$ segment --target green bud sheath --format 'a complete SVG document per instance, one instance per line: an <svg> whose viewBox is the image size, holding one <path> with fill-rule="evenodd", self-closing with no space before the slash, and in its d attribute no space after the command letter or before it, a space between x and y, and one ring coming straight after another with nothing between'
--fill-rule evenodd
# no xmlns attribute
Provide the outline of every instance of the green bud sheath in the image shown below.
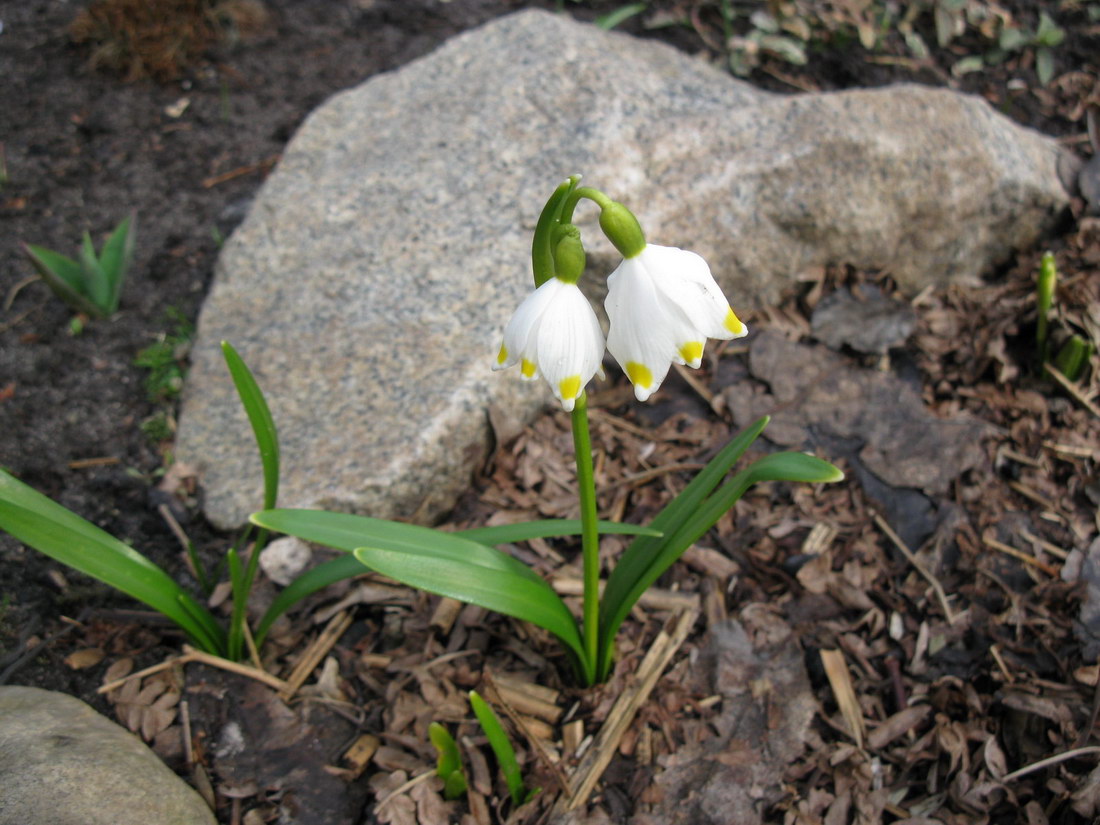
<svg viewBox="0 0 1100 825"><path fill-rule="evenodd" d="M545 205L538 221L532 243L532 259L534 282L536 289L556 274L554 269L553 250L555 238L554 231L561 221L563 207L576 188L580 179L580 175L573 175L558 186Z"/></svg>
<svg viewBox="0 0 1100 825"><path fill-rule="evenodd" d="M640 254L646 245L644 234L635 216L624 206L617 202L612 202L602 208L599 221L602 231L621 254L626 258L631 258Z"/></svg>
<svg viewBox="0 0 1100 825"><path fill-rule="evenodd" d="M579 230L573 224L563 224L555 228L557 239L553 249L553 256L555 268L555 276L560 280L567 283L577 283L584 271L586 263L585 251L581 242Z"/></svg>

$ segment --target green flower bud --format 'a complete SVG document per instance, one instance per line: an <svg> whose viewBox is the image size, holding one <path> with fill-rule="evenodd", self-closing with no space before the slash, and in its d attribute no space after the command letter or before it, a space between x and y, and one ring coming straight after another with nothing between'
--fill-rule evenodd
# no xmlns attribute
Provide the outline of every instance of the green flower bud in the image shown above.
<svg viewBox="0 0 1100 825"><path fill-rule="evenodd" d="M646 245L645 236L635 216L624 206L617 202L611 202L602 208L599 221L602 231L621 254L627 259L635 257L642 252Z"/></svg>
<svg viewBox="0 0 1100 825"><path fill-rule="evenodd" d="M567 283L577 283L584 271L586 263L586 258L584 249L580 239L580 233L576 226L569 224L562 224L555 228L555 235L556 241L553 248L553 254L555 269L555 277Z"/></svg>

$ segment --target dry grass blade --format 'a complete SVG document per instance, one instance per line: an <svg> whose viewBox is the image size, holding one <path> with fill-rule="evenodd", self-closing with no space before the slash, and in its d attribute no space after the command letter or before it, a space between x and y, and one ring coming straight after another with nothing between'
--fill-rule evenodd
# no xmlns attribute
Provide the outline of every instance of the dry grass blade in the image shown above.
<svg viewBox="0 0 1100 825"><path fill-rule="evenodd" d="M286 690L288 683L266 672L247 665L243 665L185 646L183 655L169 660L105 684L97 689L97 693L102 694L118 688L133 680L143 678L178 665L183 665L193 661L255 679L279 691Z"/></svg>
<svg viewBox="0 0 1100 825"><path fill-rule="evenodd" d="M1074 749L1042 759L1003 776L1000 781L1006 783L1036 771L1064 761L1092 754L1100 754L1100 746L1090 746Z"/></svg>
<svg viewBox="0 0 1100 825"><path fill-rule="evenodd" d="M1094 416L1100 418L1100 408L1087 397L1079 383L1071 381L1052 364L1047 364L1045 367L1049 375L1079 403Z"/></svg>
<svg viewBox="0 0 1100 825"><path fill-rule="evenodd" d="M945 617L949 624L955 624L956 617L949 605L945 591L937 578L927 571L906 544L880 515L875 512L874 521L878 526L891 540L918 572L931 585L944 612Z"/></svg>
<svg viewBox="0 0 1100 825"><path fill-rule="evenodd" d="M665 668L686 639L699 614L698 609L680 613L671 634L661 630L639 667L634 684L624 690L615 703L591 748L573 773L574 787L571 796L560 798L554 807L554 813L559 814L576 809L586 802L617 750L619 744L641 706L648 698Z"/></svg>
<svg viewBox="0 0 1100 825"><path fill-rule="evenodd" d="M279 696L285 701L289 701L303 684L316 667L328 653L352 623L352 617L350 613L345 611L332 618L323 631L303 655L289 677Z"/></svg>
<svg viewBox="0 0 1100 825"><path fill-rule="evenodd" d="M862 714L843 653L836 649L822 649L820 653L822 662L840 711L858 748L862 749L864 740L864 726Z"/></svg>
<svg viewBox="0 0 1100 825"><path fill-rule="evenodd" d="M1024 552L988 536L984 536L982 541L989 547L1019 560L1036 568L1053 577L1057 578L1061 574L1059 570L1051 565L1047 564Z"/></svg>

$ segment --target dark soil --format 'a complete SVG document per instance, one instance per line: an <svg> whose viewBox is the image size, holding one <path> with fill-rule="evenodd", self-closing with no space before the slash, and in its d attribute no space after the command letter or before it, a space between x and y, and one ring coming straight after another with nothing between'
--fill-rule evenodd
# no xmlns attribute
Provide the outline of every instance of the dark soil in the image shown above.
<svg viewBox="0 0 1100 825"><path fill-rule="evenodd" d="M171 79L131 78L89 68L89 47L73 44L69 29L77 8L57 0L0 1L0 148L8 176L0 191L0 467L142 551L182 581L188 578L178 542L156 508L167 500L156 484L171 461L171 439L148 434L150 420L171 429L175 408L171 392L151 398L145 371L134 364L139 351L178 328L177 316L193 323L211 279L220 239L232 232L289 137L309 112L330 95L423 55L456 33L528 4L507 0L264 0L269 19L246 37L215 44ZM999 65L956 79L948 70L960 57L988 46L971 32L917 67L877 59L908 55L895 33L874 57L836 33L820 35L804 68L767 58L750 80L777 91L848 88L906 81L947 85L983 95L1007 115L1088 153L1082 103L1097 90L1100 37L1082 7L1056 11L1068 39L1055 50L1055 82L1043 89L1034 78L1034 50L1023 50ZM37 685L70 692L106 711L108 704L94 693L103 669L74 670L62 660L76 648L94 645L149 665L177 650L180 639L160 624L126 618L134 603L0 535L0 682ZM74 333L72 312L37 281L18 244L34 243L72 255L85 229L99 242L123 217L136 213L137 251L118 314L105 321L88 320ZM721 59L722 28L716 5L671 0L651 6L694 15L695 27L645 28L646 15L631 19L621 28ZM216 558L234 538L216 533L194 508L175 507L176 516L209 559ZM566 12L588 19L622 6L618 1L563 4ZM1042 4L1009 4L1016 18L1034 29ZM1064 247L1064 238L1051 237L1045 243Z"/></svg>

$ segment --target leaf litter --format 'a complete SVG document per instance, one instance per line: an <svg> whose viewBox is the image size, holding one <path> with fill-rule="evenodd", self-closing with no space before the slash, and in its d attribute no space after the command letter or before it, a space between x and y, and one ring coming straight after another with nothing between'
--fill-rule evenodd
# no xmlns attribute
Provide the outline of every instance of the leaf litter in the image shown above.
<svg viewBox="0 0 1100 825"><path fill-rule="evenodd" d="M762 485L749 493L636 606L620 634L617 665L607 685L581 691L571 681L559 648L544 631L479 609L409 590L372 573L315 595L273 633L258 674L224 672L193 659L111 688L119 719L196 774L210 775L216 805L260 822L328 823L672 823L1077 823L1096 816L1100 576L1097 469L1100 420L1086 405L1099 394L1096 363L1075 396L1040 373L1033 361L1035 256L1025 256L998 282L901 297L887 277L836 268L816 273L784 305L762 311L750 344L716 349L691 385L671 377L656 402L639 408L622 382L597 388L591 422L601 517L645 523L748 418L768 411L775 419L753 450L808 448L843 465L850 480L829 486ZM576 516L569 423L552 411L524 429L510 426L451 520L457 526ZM811 321L818 303L842 292L886 302L912 332L871 353L845 339L843 325L831 325L828 345L817 341ZM1100 233L1087 222L1056 252L1063 279L1058 311L1085 330L1100 305ZM527 785L544 789L528 805L516 810L467 703L472 688L493 702L517 750ZM579 614L579 552L574 540L546 538L505 548L546 576ZM444 800L427 729L432 721L446 724L460 746L471 790L462 800ZM608 568L628 540L605 536L600 554ZM120 658L105 681L121 679L132 665Z"/></svg>
<svg viewBox="0 0 1100 825"><path fill-rule="evenodd" d="M762 310L749 344L717 348L690 384L671 377L655 402L640 408L622 382L600 386L592 399L592 433L601 517L645 523L745 421L767 412L774 420L754 449L807 448L843 465L850 480L830 486L763 485L747 494L636 606L620 634L618 663L608 684L586 692L572 684L558 646L540 628L404 588L370 573L315 595L273 631L259 671L226 672L193 654L139 673L109 627L89 624L73 668L108 652L107 695L121 721L209 791L230 822L357 823L713 822L852 823L1077 823L1098 816L1096 722L1100 707L1100 541L1098 529L1100 418L1090 408L1098 394L1097 363L1072 393L1039 372L1033 359L1035 255L1024 255L1000 281L903 298L886 277L836 268L815 273L781 306ZM569 423L551 411L526 428L502 424L497 448L451 518L456 527L576 516ZM1100 230L1086 219L1055 253L1062 273L1058 320L1095 335L1100 295ZM486 694L506 724L528 784L544 790L516 811L466 699L471 688ZM900 318L889 347L856 346L838 321L819 342L812 321L817 305L873 295L874 313ZM543 574L579 614L579 552L573 540L546 538L505 548ZM448 726L459 743L472 790L464 800L444 800L426 728L433 720ZM685 630L654 671L648 656L678 621ZM600 555L608 568L628 540L604 537Z"/></svg>

